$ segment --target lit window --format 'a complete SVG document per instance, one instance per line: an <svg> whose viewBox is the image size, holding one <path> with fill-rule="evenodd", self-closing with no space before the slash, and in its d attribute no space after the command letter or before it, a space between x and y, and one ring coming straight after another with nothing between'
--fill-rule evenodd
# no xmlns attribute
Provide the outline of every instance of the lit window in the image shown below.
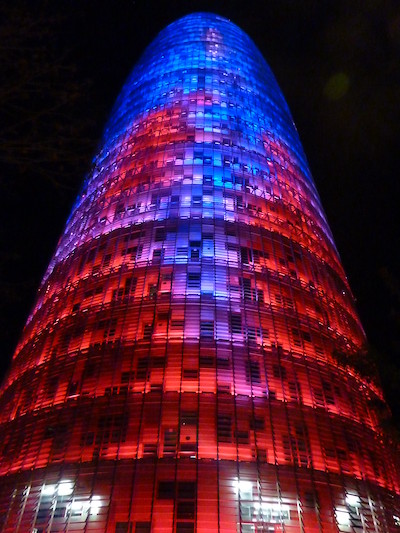
<svg viewBox="0 0 400 533"><path fill-rule="evenodd" d="M357 495L353 494L347 494L346 497L346 503L350 506L354 507L358 507L360 504L360 499Z"/></svg>
<svg viewBox="0 0 400 533"><path fill-rule="evenodd" d="M350 525L350 514L348 511L344 510L336 510L335 513L336 519L338 524L341 525L347 526Z"/></svg>
<svg viewBox="0 0 400 533"><path fill-rule="evenodd" d="M252 500L253 498L253 483L249 481L239 480L235 480L234 483L234 487L242 500Z"/></svg>

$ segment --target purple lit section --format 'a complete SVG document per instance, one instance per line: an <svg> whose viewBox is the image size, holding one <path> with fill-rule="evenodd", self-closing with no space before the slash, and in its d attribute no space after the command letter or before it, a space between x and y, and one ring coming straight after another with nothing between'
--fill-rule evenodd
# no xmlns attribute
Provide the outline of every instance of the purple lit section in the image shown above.
<svg viewBox="0 0 400 533"><path fill-rule="evenodd" d="M109 120L100 149L43 280L2 391L0 421L4 441L0 474L5 475L0 500L1 532L56 531L217 533L276 531L316 533L358 531L381 533L396 531L395 516L400 516L399 485L395 456L382 439L380 417L387 410L378 386L342 361L347 357L361 357L364 333L290 113L270 69L250 39L231 22L211 14L193 14L168 26L150 45L124 87Z"/></svg>

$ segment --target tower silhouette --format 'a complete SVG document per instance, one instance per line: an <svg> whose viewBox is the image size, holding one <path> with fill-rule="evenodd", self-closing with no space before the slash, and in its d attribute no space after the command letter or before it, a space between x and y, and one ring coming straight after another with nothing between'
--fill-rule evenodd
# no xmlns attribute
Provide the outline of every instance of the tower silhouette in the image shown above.
<svg viewBox="0 0 400 533"><path fill-rule="evenodd" d="M164 29L147 49L121 92L105 131L103 141L48 268L0 394L1 452L0 530L4 532L166 532L377 532L398 532L400 525L400 491L395 457L381 430L381 418L387 411L379 386L360 369L365 336L289 110L270 70L250 38L232 23L216 15L199 13L182 18Z"/></svg>

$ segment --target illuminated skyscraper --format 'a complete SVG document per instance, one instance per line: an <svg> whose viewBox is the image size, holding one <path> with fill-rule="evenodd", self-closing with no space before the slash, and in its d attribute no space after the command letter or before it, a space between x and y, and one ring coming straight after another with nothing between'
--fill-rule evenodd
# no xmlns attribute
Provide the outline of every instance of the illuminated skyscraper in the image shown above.
<svg viewBox="0 0 400 533"><path fill-rule="evenodd" d="M193 14L170 25L150 45L124 87L110 118L100 149L43 280L1 394L1 465L0 528L2 532L195 533L218 532L396 532L400 525L399 481L394 455L383 439L378 419L386 409L379 388L345 361L357 358L366 339L287 105L271 72L251 40L233 23L212 14Z"/></svg>

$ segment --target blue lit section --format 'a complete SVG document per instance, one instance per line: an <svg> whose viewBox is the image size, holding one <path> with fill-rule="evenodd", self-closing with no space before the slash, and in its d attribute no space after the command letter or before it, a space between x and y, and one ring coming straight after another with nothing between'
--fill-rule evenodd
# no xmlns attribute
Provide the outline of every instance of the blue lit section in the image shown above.
<svg viewBox="0 0 400 533"><path fill-rule="evenodd" d="M86 236L95 237L118 226L95 217L95 207L108 201L116 187L130 187L153 169L173 170L175 189L179 179L181 184L172 202L167 193L156 207L148 194L142 193L136 204L136 216L128 216L132 223L167 218L178 200L181 218L190 217L190 198L203 196L202 207L205 217L234 219L235 215L225 211L224 192L235 191L254 196L254 213L259 219L262 215L261 201L289 202L307 218L304 229L308 235L303 242L314 241L324 256L335 254L333 241L322 210L292 118L274 77L265 61L250 39L236 26L221 18L206 14L196 14L189 19L183 19L166 28L149 47L127 81L115 106L104 136L103 146L94 162L93 170L76 205L49 271L62 259L85 242ZM214 190L203 195L203 186L212 185ZM176 41L176 31L181 32L182 38ZM104 213L109 222L110 209ZM340 269L337 257L329 259L335 261Z"/></svg>

